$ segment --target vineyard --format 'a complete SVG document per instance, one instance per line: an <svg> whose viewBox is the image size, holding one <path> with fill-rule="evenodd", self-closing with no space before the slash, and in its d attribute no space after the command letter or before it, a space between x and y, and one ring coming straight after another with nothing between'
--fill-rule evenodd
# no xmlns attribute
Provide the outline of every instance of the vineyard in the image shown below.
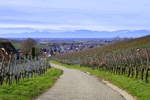
<svg viewBox="0 0 150 100"><path fill-rule="evenodd" d="M36 57L37 58L32 58L32 56L19 56L15 55L10 57L9 56L9 60L7 57L3 56L0 62L0 85L2 85L6 84L10 85L14 83L18 84L20 80L24 80L26 78L36 77L37 76L45 73L50 67L46 58Z"/></svg>
<svg viewBox="0 0 150 100"><path fill-rule="evenodd" d="M123 41L113 44L102 47L89 50L87 50L79 52L75 52L67 54L60 55L56 55L53 59L63 63L70 64L79 64L82 66L90 67L94 69L102 70L111 72L112 73L121 75L125 75L129 77L142 80L148 82L150 75L149 77L150 71L150 50L149 46L150 36L140 38L131 40Z"/></svg>
<svg viewBox="0 0 150 100"><path fill-rule="evenodd" d="M115 74L127 75L128 77L137 78L135 79L140 78L141 80L145 80L147 83L148 81L150 69L150 53L150 49L146 48L147 49L141 49L126 51L121 52L117 53L111 53L100 55L102 56L89 57L83 60L81 63L82 66L88 66L94 68L101 69L107 71L109 71Z"/></svg>

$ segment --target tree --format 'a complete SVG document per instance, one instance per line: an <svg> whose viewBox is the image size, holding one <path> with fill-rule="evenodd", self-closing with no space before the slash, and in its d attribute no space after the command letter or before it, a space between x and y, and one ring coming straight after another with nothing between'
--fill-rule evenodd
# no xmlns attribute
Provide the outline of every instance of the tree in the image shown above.
<svg viewBox="0 0 150 100"><path fill-rule="evenodd" d="M35 48L37 44L38 43L34 40L30 38L29 38L25 40L24 40L21 46L21 48L24 52L27 56L28 55L32 53L33 55L33 51L32 51L33 49L35 53ZM35 54L34 53L34 55L35 55Z"/></svg>

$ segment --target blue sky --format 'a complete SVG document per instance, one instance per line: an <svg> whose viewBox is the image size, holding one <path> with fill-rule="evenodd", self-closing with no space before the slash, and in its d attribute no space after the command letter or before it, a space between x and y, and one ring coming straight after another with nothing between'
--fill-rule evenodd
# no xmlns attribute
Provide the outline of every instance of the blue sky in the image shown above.
<svg viewBox="0 0 150 100"><path fill-rule="evenodd" d="M41 31L64 31L83 30L104 31L126 30L131 30L150 29L150 1L148 0L0 0L0 35L15 33L19 33L18 34L26 32Z"/></svg>

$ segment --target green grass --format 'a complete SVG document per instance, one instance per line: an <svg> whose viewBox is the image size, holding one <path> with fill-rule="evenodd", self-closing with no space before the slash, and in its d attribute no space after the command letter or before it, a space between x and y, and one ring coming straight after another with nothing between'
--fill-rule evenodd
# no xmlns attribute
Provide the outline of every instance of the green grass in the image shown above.
<svg viewBox="0 0 150 100"><path fill-rule="evenodd" d="M62 70L54 68L49 69L45 74L44 74L40 76L34 77L36 78L31 78L23 80L18 84L16 84L9 86L8 85L0 86L0 100L31 100L37 96L42 93L47 89L51 87L55 82L56 80L63 72Z"/></svg>
<svg viewBox="0 0 150 100"><path fill-rule="evenodd" d="M131 78L125 77L127 76L120 75L116 75L109 72L102 71L86 67L81 67L78 65L69 65L60 63L55 61L50 61L56 64L62 65L66 67L71 68L77 69L87 72L89 72L94 75L101 78L102 79L103 79L107 80L121 88L125 90L129 93L138 98L138 100L150 100L150 82L148 83L143 82L145 81L138 80Z"/></svg>

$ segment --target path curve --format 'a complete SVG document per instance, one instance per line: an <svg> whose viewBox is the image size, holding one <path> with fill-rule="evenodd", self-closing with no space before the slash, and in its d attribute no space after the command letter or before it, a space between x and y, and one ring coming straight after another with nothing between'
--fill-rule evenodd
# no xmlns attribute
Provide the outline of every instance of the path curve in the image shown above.
<svg viewBox="0 0 150 100"><path fill-rule="evenodd" d="M54 64L50 64L54 67L64 70L64 72L62 76L58 80L54 86L45 93L38 97L37 100L125 100L120 94L109 87L102 82L101 82L96 78L95 77L81 71L73 69L66 68L62 66Z"/></svg>

